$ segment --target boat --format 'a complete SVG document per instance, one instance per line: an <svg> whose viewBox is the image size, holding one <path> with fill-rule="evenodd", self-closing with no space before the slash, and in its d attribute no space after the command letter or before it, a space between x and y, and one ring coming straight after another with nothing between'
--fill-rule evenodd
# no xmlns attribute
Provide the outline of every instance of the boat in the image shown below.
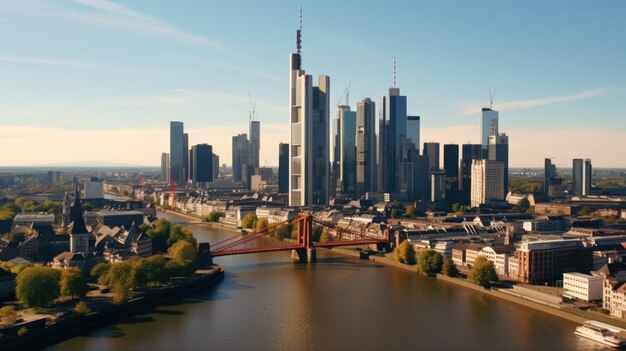
<svg viewBox="0 0 626 351"><path fill-rule="evenodd" d="M585 321L583 325L576 327L575 334L598 342L615 348L622 348L626 347L626 338L618 335L625 330L610 325L594 321Z"/></svg>

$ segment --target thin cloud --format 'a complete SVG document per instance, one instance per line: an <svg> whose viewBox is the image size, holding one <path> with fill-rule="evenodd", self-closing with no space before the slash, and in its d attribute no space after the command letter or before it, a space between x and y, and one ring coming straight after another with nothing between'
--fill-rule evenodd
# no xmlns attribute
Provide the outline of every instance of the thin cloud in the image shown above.
<svg viewBox="0 0 626 351"><path fill-rule="evenodd" d="M202 60L195 60L197 63L217 68L224 69L236 72L260 77L265 78L276 81L282 82L287 81L283 77L260 71L244 67L233 65L219 63L210 61Z"/></svg>
<svg viewBox="0 0 626 351"><path fill-rule="evenodd" d="M505 102L495 104L495 109L499 111L508 111L521 110L534 107L561 104L565 104L581 100L597 97L605 94L614 87L606 87L602 88L593 89L572 95L559 96L537 99L533 99ZM461 104L462 114L465 115L478 113L481 109L481 104Z"/></svg>
<svg viewBox="0 0 626 351"><path fill-rule="evenodd" d="M8 62L25 63L31 64L50 65L69 66L74 67L95 68L110 69L114 67L97 64L82 62L78 61L64 60L50 59L30 58L26 57L4 56L0 56L0 61Z"/></svg>

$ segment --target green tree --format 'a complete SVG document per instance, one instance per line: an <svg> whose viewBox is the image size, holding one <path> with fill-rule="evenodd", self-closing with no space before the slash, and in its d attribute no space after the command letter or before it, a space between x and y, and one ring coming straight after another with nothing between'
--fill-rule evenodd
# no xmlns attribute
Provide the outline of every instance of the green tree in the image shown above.
<svg viewBox="0 0 626 351"><path fill-rule="evenodd" d="M74 298L82 298L86 295L87 291L87 283L82 271L76 267L71 267L62 270L60 284L60 292L62 296L68 296Z"/></svg>
<svg viewBox="0 0 626 351"><path fill-rule="evenodd" d="M431 249L421 250L417 256L417 261L418 269L422 272L428 275L434 275L440 272L442 268L443 260L443 256L439 253Z"/></svg>
<svg viewBox="0 0 626 351"><path fill-rule="evenodd" d="M324 229L324 230L321 235L319 241L321 243L331 242L332 241L332 237L328 229Z"/></svg>
<svg viewBox="0 0 626 351"><path fill-rule="evenodd" d="M251 212L245 215L242 220L242 227L250 229L254 228L258 219L255 213Z"/></svg>
<svg viewBox="0 0 626 351"><path fill-rule="evenodd" d="M184 271L184 273L188 274L192 273L196 266L197 262L197 248L190 243L186 241L179 241L168 250L168 253L174 262L176 262Z"/></svg>
<svg viewBox="0 0 626 351"><path fill-rule="evenodd" d="M516 212L523 213L528 213L530 208L530 203L527 197L525 197L519 201L514 207L514 209Z"/></svg>
<svg viewBox="0 0 626 351"><path fill-rule="evenodd" d="M18 330L17 335L20 337L25 336L29 332L28 328L24 327L22 327Z"/></svg>
<svg viewBox="0 0 626 351"><path fill-rule="evenodd" d="M396 247L392 253L392 259L401 263L409 265L416 265L416 254L414 248L408 240L403 240L398 247Z"/></svg>
<svg viewBox="0 0 626 351"><path fill-rule="evenodd" d="M147 277L149 284L164 284L169 280L169 276L167 272L166 267L167 260L163 256L159 255L154 255L144 259L148 267L147 272L148 273Z"/></svg>
<svg viewBox="0 0 626 351"><path fill-rule="evenodd" d="M206 220L210 222L219 222L219 218L224 217L225 217L225 213L223 212L217 211L213 211L207 216Z"/></svg>
<svg viewBox="0 0 626 351"><path fill-rule="evenodd" d="M402 214L403 214L401 209L399 208L393 208L392 210L391 217L394 219L398 219L402 218Z"/></svg>
<svg viewBox="0 0 626 351"><path fill-rule="evenodd" d="M463 205L459 203L455 203L452 207L453 212L457 214L463 214L464 212L464 207Z"/></svg>
<svg viewBox="0 0 626 351"><path fill-rule="evenodd" d="M74 309L74 311L78 314L82 315L86 315L90 313L91 311L84 300L80 300L76 305Z"/></svg>
<svg viewBox="0 0 626 351"><path fill-rule="evenodd" d="M473 282L486 288L489 287L491 282L495 282L499 281L495 268L494 264L486 258L482 256L478 256L475 261L473 265L468 274L468 279Z"/></svg>
<svg viewBox="0 0 626 351"><path fill-rule="evenodd" d="M170 231L169 236L167 241L168 247L171 246L177 242L183 240L189 241L191 244L195 245L197 244L196 240L193 236L192 232L187 228L176 225L170 227Z"/></svg>
<svg viewBox="0 0 626 351"><path fill-rule="evenodd" d="M416 211L416 207L412 204L408 205L407 205L405 209L405 215L409 217L413 217Z"/></svg>
<svg viewBox="0 0 626 351"><path fill-rule="evenodd" d="M113 294L113 302L116 304L126 303L132 296L132 291L133 283L131 278L132 276L132 264L129 260L111 265L104 277L104 284L112 288Z"/></svg>
<svg viewBox="0 0 626 351"><path fill-rule="evenodd" d="M163 218L159 218L152 223L152 227L147 230L146 233L152 240L153 251L158 252L165 252L167 249L167 243L169 236L171 227L170 222Z"/></svg>
<svg viewBox="0 0 626 351"><path fill-rule="evenodd" d="M446 258L443 262L442 272L447 276L451 277L455 277L458 276L458 269L456 265L451 258Z"/></svg>
<svg viewBox="0 0 626 351"><path fill-rule="evenodd" d="M23 242L26 238L26 234L23 232L19 232L15 233L14 232L10 233L7 233L2 235L2 239L3 238L7 240L11 243L16 244Z"/></svg>
<svg viewBox="0 0 626 351"><path fill-rule="evenodd" d="M22 304L28 307L45 307L49 305L60 295L60 271L49 267L41 266L34 266L25 269L16 277L16 297Z"/></svg>
<svg viewBox="0 0 626 351"><path fill-rule="evenodd" d="M316 242L320 242L320 238L324 230L324 228L320 226L316 225L314 226L313 227L313 231L312 236L313 234L312 240Z"/></svg>
<svg viewBox="0 0 626 351"><path fill-rule="evenodd" d="M577 216L589 216L592 212L590 208L586 206L584 206L577 212Z"/></svg>
<svg viewBox="0 0 626 351"><path fill-rule="evenodd" d="M82 209L85 211L93 211L95 208L96 207L92 204L88 202L84 202L82 205Z"/></svg>
<svg viewBox="0 0 626 351"><path fill-rule="evenodd" d="M1 308L0 309L0 325L6 326L14 324L17 320L18 315L17 311L15 307L11 305L8 305Z"/></svg>
<svg viewBox="0 0 626 351"><path fill-rule="evenodd" d="M255 225L255 231L259 232L260 231L267 229L269 226L269 220L265 217L263 217L258 219Z"/></svg>
<svg viewBox="0 0 626 351"><path fill-rule="evenodd" d="M111 266L111 264L110 264L102 262L97 264L91 269L90 276L96 279L97 279L98 283L103 285L107 285L103 282L107 279L107 274Z"/></svg>

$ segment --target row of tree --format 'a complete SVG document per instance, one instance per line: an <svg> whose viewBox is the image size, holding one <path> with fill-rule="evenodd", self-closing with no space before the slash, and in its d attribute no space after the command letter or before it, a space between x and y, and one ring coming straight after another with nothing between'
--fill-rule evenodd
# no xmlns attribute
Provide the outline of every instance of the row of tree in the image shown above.
<svg viewBox="0 0 626 351"><path fill-rule="evenodd" d="M171 225L170 222L163 218L159 218L149 225L147 224L141 224L138 228L152 239L153 252L166 252L168 249L179 241L184 240L189 242L195 247L197 243L191 232L188 228L177 225Z"/></svg>
<svg viewBox="0 0 626 351"><path fill-rule="evenodd" d="M48 307L53 301L62 296L72 298L83 298L87 292L87 282L81 270L75 267L60 270L49 267L37 265L25 268L16 276L16 296L19 302L26 307Z"/></svg>
<svg viewBox="0 0 626 351"><path fill-rule="evenodd" d="M459 272L454 262L449 258L445 258L439 253L431 249L423 250L416 254L415 250L408 240L404 240L392 253L391 258L398 262L409 265L415 265L418 272L432 276L441 273L451 277L458 276ZM468 280L484 287L489 287L491 283L499 281L493 262L482 256L478 256L468 274Z"/></svg>

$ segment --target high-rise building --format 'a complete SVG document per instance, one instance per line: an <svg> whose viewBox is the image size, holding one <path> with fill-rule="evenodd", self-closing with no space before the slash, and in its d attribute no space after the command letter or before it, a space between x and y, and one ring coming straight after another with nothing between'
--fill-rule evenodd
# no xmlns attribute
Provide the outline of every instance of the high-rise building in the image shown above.
<svg viewBox="0 0 626 351"><path fill-rule="evenodd" d="M420 116L407 116L407 130L406 137L410 139L413 144L414 144L416 149L416 153L419 154L420 138Z"/></svg>
<svg viewBox="0 0 626 351"><path fill-rule="evenodd" d="M502 198L505 198L509 190L508 172L509 158L509 148L508 137L505 133L501 133L496 135L492 135L489 137L488 158L489 160L502 162L503 166L503 191Z"/></svg>
<svg viewBox="0 0 626 351"><path fill-rule="evenodd" d="M414 200L426 203L430 200L430 167L428 157L424 155L415 155L414 162Z"/></svg>
<svg viewBox="0 0 626 351"><path fill-rule="evenodd" d="M356 183L357 197L361 197L367 192L372 192L376 191L376 133L375 129L376 125L375 103L368 98L357 103L356 130L356 147L357 151L356 156Z"/></svg>
<svg viewBox="0 0 626 351"><path fill-rule="evenodd" d="M449 203L453 203L459 201L459 186L458 182L459 174L459 146L456 144L444 144L443 148L444 154L445 185L446 199Z"/></svg>
<svg viewBox="0 0 626 351"><path fill-rule="evenodd" d="M290 157L289 202L290 206L305 206L315 204L327 204L329 199L329 109L330 77L323 75L319 76L318 86L313 86L313 77L304 73L301 63L301 27L297 32L297 53L290 54L289 102L290 110Z"/></svg>
<svg viewBox="0 0 626 351"><path fill-rule="evenodd" d="M400 192L403 185L399 184L402 178L408 175L406 171L409 166L402 160L406 160L407 154L404 152L413 141L407 138L407 97L400 95L400 89L396 87L394 81L394 85L389 90L388 95L381 98L378 106L379 110L380 125L379 130L379 157L378 162L379 166L379 191L394 193ZM397 146L399 142L405 143L402 147ZM401 137L406 140L400 141ZM415 154L413 149L411 154Z"/></svg>
<svg viewBox="0 0 626 351"><path fill-rule="evenodd" d="M260 166L259 158L260 146L260 121L250 120L249 125L249 134L250 138L249 143L249 156L250 160L249 161L252 168L255 169Z"/></svg>
<svg viewBox="0 0 626 351"><path fill-rule="evenodd" d="M447 192L446 185L446 172L443 170L430 170L431 180L430 182L431 186L431 192L430 201L435 203L445 201Z"/></svg>
<svg viewBox="0 0 626 351"><path fill-rule="evenodd" d="M551 158L545 158L544 161L544 167L543 192L545 195L549 195L549 190L551 183L552 185L553 180L557 175L556 171L556 167L552 162Z"/></svg>
<svg viewBox="0 0 626 351"><path fill-rule="evenodd" d="M207 144L199 144L193 146L191 150L192 167L190 167L193 171L191 179L193 186L203 186L205 183L213 181L213 162L214 164L212 146Z"/></svg>
<svg viewBox="0 0 626 351"><path fill-rule="evenodd" d="M340 135L339 142L340 148L339 171L340 169L339 180L342 194L352 196L356 193L356 112L350 110L350 106L340 105L337 108L337 112L340 123Z"/></svg>
<svg viewBox="0 0 626 351"><path fill-rule="evenodd" d="M289 143L279 143L279 174L278 178L279 182L279 193L283 194L289 191Z"/></svg>
<svg viewBox="0 0 626 351"><path fill-rule="evenodd" d="M96 177L90 177L89 179L84 181L84 197L87 199L104 199L103 186L103 180L99 179Z"/></svg>
<svg viewBox="0 0 626 351"><path fill-rule="evenodd" d="M498 111L495 111L490 108L482 108L481 123L481 142L483 153L483 158L487 158L489 141L489 136L494 135L498 135L499 131L498 126Z"/></svg>
<svg viewBox="0 0 626 351"><path fill-rule="evenodd" d="M217 154L213 153L212 156L212 160L213 166L212 164L213 177L213 181L215 181L220 178L219 177L220 172L219 171L220 167L219 166L219 157Z"/></svg>
<svg viewBox="0 0 626 351"><path fill-rule="evenodd" d="M183 138L183 154L184 158L183 163L183 182L187 182L191 177L189 170L190 166L189 159L189 148L188 137L188 133L184 133Z"/></svg>
<svg viewBox="0 0 626 351"><path fill-rule="evenodd" d="M482 144L463 144L462 148L460 176L461 178L459 182L461 193L461 202L466 205L469 205L470 201L471 189L471 166L473 160L482 159Z"/></svg>
<svg viewBox="0 0 626 351"><path fill-rule="evenodd" d="M591 192L592 176L592 170L591 159L573 159L572 186L572 195L577 196L589 196Z"/></svg>
<svg viewBox="0 0 626 351"><path fill-rule="evenodd" d="M161 180L164 181L169 182L170 161L170 157L169 153L162 153L161 158Z"/></svg>
<svg viewBox="0 0 626 351"><path fill-rule="evenodd" d="M341 188L337 189L338 187L338 181L340 173L339 165L340 155L340 130L340 118L335 118L333 122L333 143L332 162L330 172L329 194L333 198L336 196L337 192L341 192Z"/></svg>
<svg viewBox="0 0 626 351"><path fill-rule="evenodd" d="M247 134L243 133L232 137L232 163L233 181L238 182L245 182L248 177L247 173L249 168L249 144Z"/></svg>
<svg viewBox="0 0 626 351"><path fill-rule="evenodd" d="M184 162L187 156L185 156L184 133L184 126L182 122L174 121L170 121L170 182L177 183L183 183L184 168L185 168Z"/></svg>
<svg viewBox="0 0 626 351"><path fill-rule="evenodd" d="M498 161L480 159L482 160L472 160L471 183L471 199L470 203L471 207L477 207L482 204L486 204L491 200L503 200L504 186L503 181L504 165Z"/></svg>
<svg viewBox="0 0 626 351"><path fill-rule="evenodd" d="M193 150L191 149L190 148L188 152L187 165L187 169L189 181L190 182L193 184L193 176L194 172L193 167L194 163L193 158Z"/></svg>
<svg viewBox="0 0 626 351"><path fill-rule="evenodd" d="M440 144L436 142L425 142L423 148L423 155L428 156L429 160L429 167L431 171L438 170L440 169Z"/></svg>

